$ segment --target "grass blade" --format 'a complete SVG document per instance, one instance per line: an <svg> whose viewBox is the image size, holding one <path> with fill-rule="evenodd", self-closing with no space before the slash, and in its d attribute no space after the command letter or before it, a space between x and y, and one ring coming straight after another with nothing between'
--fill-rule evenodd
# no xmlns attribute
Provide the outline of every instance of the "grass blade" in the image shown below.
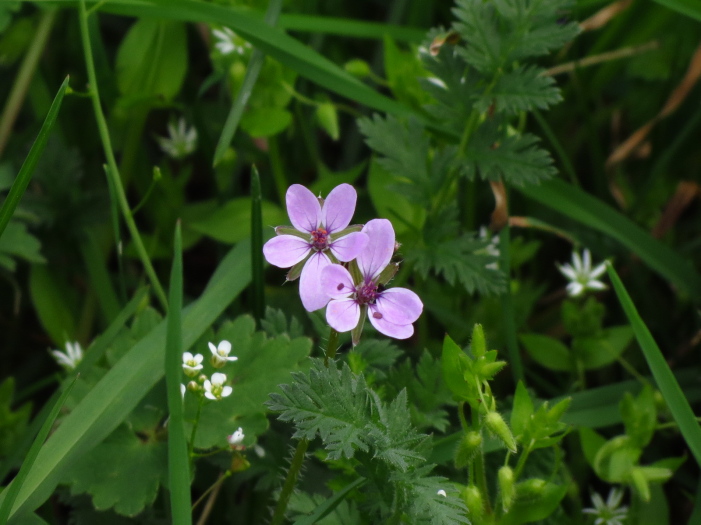
<svg viewBox="0 0 701 525"><path fill-rule="evenodd" d="M90 230L86 230L84 239L80 244L81 253L90 281L97 296L106 324L117 316L121 308L120 302L105 263L105 258L101 250L94 231Z"/></svg>
<svg viewBox="0 0 701 525"><path fill-rule="evenodd" d="M685 15L695 19L701 21L701 4L696 0L654 0L659 4Z"/></svg>
<svg viewBox="0 0 701 525"><path fill-rule="evenodd" d="M68 87L69 77L66 77L59 89L54 99L35 141L32 146L0 210L0 238L16 209L30 181L32 174L45 146L53 126L57 118L63 98Z"/></svg>
<svg viewBox="0 0 701 525"><path fill-rule="evenodd" d="M38 433L17 475L4 492L4 498L0 505L0 523L7 523L8 517L18 495L44 443L47 438L57 416L76 381L77 375L56 401Z"/></svg>
<svg viewBox="0 0 701 525"><path fill-rule="evenodd" d="M126 323L133 315L146 296L149 288L142 288L117 316L108 328L86 351L83 359L72 373L74 377L95 364L104 353ZM23 440L6 460L2 462L0 469L0 480L5 478L14 465L18 464L21 457L25 455L30 445L29 438L36 434L48 416L49 412L70 380L69 377L61 388L57 389L38 414L34 417L27 432L27 439Z"/></svg>
<svg viewBox="0 0 701 525"><path fill-rule="evenodd" d="M699 465L701 465L701 428L698 423L689 403L650 332L638 312L613 266L607 262L608 274L622 307L635 333L636 338L641 348L655 380L687 444Z"/></svg>
<svg viewBox="0 0 701 525"><path fill-rule="evenodd" d="M349 484L318 506L312 514L299 519L294 522L294 525L313 525L333 511L345 498L349 492L363 485L367 480L361 477Z"/></svg>
<svg viewBox="0 0 701 525"><path fill-rule="evenodd" d="M385 35L396 41L419 43L425 38L426 30L418 28L398 26L398 25L330 17L298 14L287 14L280 17L279 26L284 29L294 31L337 35L357 38L376 39L382 40Z"/></svg>
<svg viewBox="0 0 701 525"><path fill-rule="evenodd" d="M53 434L41 451L34 468L19 493L13 514L28 512L38 507L50 496L61 478L61 470L70 464L72 460L98 444L114 430L163 376L163 369L166 327L163 321L132 347L98 383L89 394L75 408ZM224 311L228 306L250 282L250 243L243 241L230 251L219 266L202 295L198 300L183 310L183 350L187 350Z"/></svg>
<svg viewBox="0 0 701 525"><path fill-rule="evenodd" d="M174 243L174 252L169 291L169 307L166 322L167 327L166 342L165 369L168 404L170 417L168 423L168 468L171 510L171 521L176 525L188 525L192 524L189 459L184 426L184 417L183 400L180 388L180 381L182 373L182 327L181 322L183 286L182 239L180 221L177 222Z"/></svg>
<svg viewBox="0 0 701 525"><path fill-rule="evenodd" d="M266 24L260 14L232 6L224 6L192 0L147 0L136 2L128 0L111 0L100 4L100 11L130 16L149 17L224 25L229 27L262 51L311 81L343 96L377 110L401 116L413 116L424 122L425 118L408 107L377 92L301 42Z"/></svg>
<svg viewBox="0 0 701 525"><path fill-rule="evenodd" d="M215 150L213 165L216 166L221 161L232 141L244 110L258 77L266 55L260 49L256 48L253 52L250 59L243 82L232 105ZM265 16L265 23L272 27L276 23L282 7L282 0L271 0Z"/></svg>
<svg viewBox="0 0 701 525"><path fill-rule="evenodd" d="M561 180L554 179L536 186L516 188L522 194L614 239L636 254L651 268L693 297L701 297L701 276L694 270L689 261L683 258L668 246L655 239L635 223L600 200Z"/></svg>
<svg viewBox="0 0 701 525"><path fill-rule="evenodd" d="M258 323L263 317L265 301L264 297L263 258L263 236L262 203L260 180L260 176L256 167L252 165L251 194L251 255L252 275L253 301L253 315Z"/></svg>

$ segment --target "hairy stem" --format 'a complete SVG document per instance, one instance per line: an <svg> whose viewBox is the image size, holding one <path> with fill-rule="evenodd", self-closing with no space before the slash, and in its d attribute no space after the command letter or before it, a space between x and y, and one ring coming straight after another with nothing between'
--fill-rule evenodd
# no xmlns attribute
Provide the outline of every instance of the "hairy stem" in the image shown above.
<svg viewBox="0 0 701 525"><path fill-rule="evenodd" d="M131 212L120 176L110 139L106 120L101 106L98 85L93 60L92 49L90 43L85 0L80 0L79 18L81 37L84 52L89 85L89 90L96 118L99 133L108 165L107 174L112 183L112 187L133 242L157 297L165 312L168 308L168 302L164 291L159 281L141 238Z"/></svg>
<svg viewBox="0 0 701 525"><path fill-rule="evenodd" d="M271 521L271 525L280 525L284 520L286 509L295 486L301 469L309 442L306 438L302 438L298 443L297 447L294 454L279 498Z"/></svg>

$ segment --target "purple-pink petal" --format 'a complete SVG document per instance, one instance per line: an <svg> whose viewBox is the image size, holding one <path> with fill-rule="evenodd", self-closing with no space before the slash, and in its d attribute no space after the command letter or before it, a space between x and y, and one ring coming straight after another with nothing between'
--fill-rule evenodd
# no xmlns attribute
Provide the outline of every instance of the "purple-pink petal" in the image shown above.
<svg viewBox="0 0 701 525"><path fill-rule="evenodd" d="M391 323L401 325L410 324L417 320L423 309L423 305L417 294L410 290L403 288L393 288L382 291L376 301L376 309L382 316L382 318Z"/></svg>
<svg viewBox="0 0 701 525"><path fill-rule="evenodd" d="M355 189L350 185L344 183L334 188L329 194L325 200L321 213L321 221L326 229L329 233L345 229L349 224L354 213L357 199L357 194Z"/></svg>
<svg viewBox="0 0 701 525"><path fill-rule="evenodd" d="M310 190L303 186L298 184L293 184L288 189L286 196L286 204L289 217L293 225L297 230L305 232L310 232L317 229L321 221L321 207L318 200Z"/></svg>
<svg viewBox="0 0 701 525"><path fill-rule="evenodd" d="M344 262L348 262L358 257L358 256L365 248L369 242L369 238L365 233L359 232L352 232L338 239L332 241L329 247L331 251L338 260Z"/></svg>
<svg viewBox="0 0 701 525"><path fill-rule="evenodd" d="M333 300L329 302L326 311L326 315L327 321L332 328L339 332L346 332L351 330L357 326L360 318L360 308L354 299L348 298L347 299Z"/></svg>
<svg viewBox="0 0 701 525"><path fill-rule="evenodd" d="M321 286L324 293L331 299L339 299L346 298L356 290L350 272L342 266L337 264L332 264L323 268L321 275Z"/></svg>
<svg viewBox="0 0 701 525"><path fill-rule="evenodd" d="M375 305L369 305L368 312L368 317L372 325L381 333L390 337L398 339L408 339L414 332L413 324L399 324L391 323L381 315Z"/></svg>
<svg viewBox="0 0 701 525"><path fill-rule="evenodd" d="M282 268L286 268L291 267L304 259L311 249L309 243L298 237L290 235L282 235L271 238L263 247L263 252L266 259L272 265Z"/></svg>
<svg viewBox="0 0 701 525"><path fill-rule="evenodd" d="M368 235L369 240L367 245L356 258L360 269L363 276L369 279L375 278L388 264L394 252L395 240L395 234L392 226L389 220L385 219L373 219L363 227L362 232Z"/></svg>
<svg viewBox="0 0 701 525"><path fill-rule="evenodd" d="M326 255L321 252L316 252L307 260L301 273L299 289L301 300L304 307L307 311L314 311L324 307L330 299L321 287L321 273L324 268L332 264Z"/></svg>

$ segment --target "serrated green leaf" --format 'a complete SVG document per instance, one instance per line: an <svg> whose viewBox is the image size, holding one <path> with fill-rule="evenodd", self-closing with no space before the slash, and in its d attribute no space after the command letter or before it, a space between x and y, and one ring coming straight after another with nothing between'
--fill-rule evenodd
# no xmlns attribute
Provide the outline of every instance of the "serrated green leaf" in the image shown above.
<svg viewBox="0 0 701 525"><path fill-rule="evenodd" d="M216 334L215 344L222 340L232 341L232 354L239 359L220 370L213 370L209 364L201 371L208 375L215 371L225 373L234 389L231 395L215 402L207 402L202 409L194 446L203 449L226 446L226 435L242 427L247 440L243 444L254 443L256 436L268 429L264 403L271 392L279 392L277 386L289 379L290 373L301 369L311 350L311 340L305 337L291 338L285 334L270 339L262 332L255 331L255 320L249 316L242 316L231 322L225 323ZM194 420L197 403L190 399L192 394L186 394L187 406L186 420ZM206 355L210 352L203 341L201 346L193 350ZM188 432L192 424L187 424Z"/></svg>
<svg viewBox="0 0 701 525"><path fill-rule="evenodd" d="M467 148L465 155L457 160L462 168L462 173L473 179L477 173L483 180L498 181L502 180L509 184L519 186L538 183L551 177L557 173L550 155L547 151L538 146L539 138L529 133L506 136L502 135L491 126L483 125L475 133Z"/></svg>
<svg viewBox="0 0 701 525"><path fill-rule="evenodd" d="M516 114L521 111L530 111L535 108L544 109L561 101L562 98L553 78L542 75L543 69L531 66L521 66L500 76L493 89L478 99L475 107L481 112L486 112L494 103L494 111L510 114Z"/></svg>
<svg viewBox="0 0 701 525"><path fill-rule="evenodd" d="M574 366L572 355L568 348L559 341L550 337L538 334L520 334L519 339L528 353L537 363L546 368L558 371L572 371Z"/></svg>
<svg viewBox="0 0 701 525"><path fill-rule="evenodd" d="M113 508L116 512L125 516L134 516L155 500L159 485L167 470L167 448L165 442L145 441L140 439L124 426L121 426L104 441L85 454L72 465L66 476L72 481L71 494L89 493L92 497L93 503L97 511Z"/></svg>
<svg viewBox="0 0 701 525"><path fill-rule="evenodd" d="M426 219L426 208L413 202L402 193L395 190L402 185L402 179L385 169L377 159L372 159L370 166L367 184L369 193L374 207L380 217L385 217L392 220L395 231L398 236L408 231L421 229Z"/></svg>

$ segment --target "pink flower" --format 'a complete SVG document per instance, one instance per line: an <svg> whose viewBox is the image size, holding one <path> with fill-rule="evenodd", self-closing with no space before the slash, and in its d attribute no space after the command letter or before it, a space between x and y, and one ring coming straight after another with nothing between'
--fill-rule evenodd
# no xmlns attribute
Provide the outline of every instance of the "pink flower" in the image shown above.
<svg viewBox="0 0 701 525"><path fill-rule="evenodd" d="M357 257L369 241L367 235L358 231L360 227L347 228L355 209L357 197L355 189L348 184L341 184L331 191L325 201L316 197L306 187L296 184L287 189L286 200L288 214L294 228L284 227L276 227L277 236L266 243L262 249L268 262L275 266L283 268L293 267L286 279L293 280L300 276L299 268L301 264L300 294L303 305L307 311L313 311L324 307L330 298L321 290L320 277L322 269L338 261L347 262Z"/></svg>
<svg viewBox="0 0 701 525"><path fill-rule="evenodd" d="M360 275L359 282L354 282L350 272L341 265L329 265L321 271L321 287L330 299L326 312L327 321L331 327L340 332L353 331L353 344L357 344L364 319L364 314L367 310L369 320L378 331L388 336L399 339L405 339L411 336L414 330L412 324L421 314L423 305L417 294L405 288L383 289L387 279L387 269L395 247L395 234L391 223L385 219L375 219L368 222L362 230L369 238L367 246L356 258Z"/></svg>

